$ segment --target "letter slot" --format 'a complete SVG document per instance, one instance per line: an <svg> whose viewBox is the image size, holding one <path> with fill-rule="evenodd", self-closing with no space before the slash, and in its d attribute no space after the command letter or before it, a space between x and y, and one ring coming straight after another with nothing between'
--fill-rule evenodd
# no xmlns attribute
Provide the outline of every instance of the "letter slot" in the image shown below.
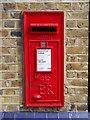
<svg viewBox="0 0 90 120"><path fill-rule="evenodd" d="M41 25L43 24L34 24L32 25L31 23L30 28L30 32L36 34L57 34L57 25L53 24L55 25L51 24L47 25L48 24L44 25L46 24Z"/></svg>

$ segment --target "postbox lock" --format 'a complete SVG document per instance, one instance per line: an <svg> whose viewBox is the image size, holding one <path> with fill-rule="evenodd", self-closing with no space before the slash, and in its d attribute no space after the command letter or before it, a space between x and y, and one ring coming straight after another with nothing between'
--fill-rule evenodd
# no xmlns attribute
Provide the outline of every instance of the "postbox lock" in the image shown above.
<svg viewBox="0 0 90 120"><path fill-rule="evenodd" d="M33 97L35 100L38 100L42 97L38 94L34 94Z"/></svg>
<svg viewBox="0 0 90 120"><path fill-rule="evenodd" d="M40 80L40 74L35 73L34 76L35 74L35 80Z"/></svg>

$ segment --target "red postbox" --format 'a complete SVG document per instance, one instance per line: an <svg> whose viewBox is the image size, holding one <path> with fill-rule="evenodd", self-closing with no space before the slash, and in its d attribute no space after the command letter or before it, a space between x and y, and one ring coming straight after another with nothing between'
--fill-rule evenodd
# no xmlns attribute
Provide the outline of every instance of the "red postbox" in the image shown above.
<svg viewBox="0 0 90 120"><path fill-rule="evenodd" d="M43 11L31 12L26 12L26 10L23 14L24 37L24 56L25 76L25 103L26 107L28 107L33 106L31 107L38 106L46 106L50 107L57 106L64 106L64 12L56 11L46 11L48 12Z"/></svg>

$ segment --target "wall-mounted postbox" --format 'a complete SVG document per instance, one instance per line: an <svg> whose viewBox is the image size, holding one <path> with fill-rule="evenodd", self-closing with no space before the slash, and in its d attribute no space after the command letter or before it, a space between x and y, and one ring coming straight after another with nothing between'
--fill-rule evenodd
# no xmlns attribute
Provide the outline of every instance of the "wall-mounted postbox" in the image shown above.
<svg viewBox="0 0 90 120"><path fill-rule="evenodd" d="M24 12L23 15L24 35L24 56L25 76L25 101L26 107L28 107L33 106L31 107L38 106L63 106L64 104L64 12L56 11L55 12L49 11L45 12L45 11L40 12L38 11L36 12Z"/></svg>

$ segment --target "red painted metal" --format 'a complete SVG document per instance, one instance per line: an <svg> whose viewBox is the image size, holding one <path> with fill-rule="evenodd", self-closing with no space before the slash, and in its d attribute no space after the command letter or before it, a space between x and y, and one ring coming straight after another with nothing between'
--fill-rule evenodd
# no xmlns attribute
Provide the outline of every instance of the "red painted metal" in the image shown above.
<svg viewBox="0 0 90 120"><path fill-rule="evenodd" d="M23 14L23 18L24 34L24 53L25 77L25 103L26 107L43 106L49 107L58 106L64 106L64 12L56 11L46 11L48 12L43 11L31 12L26 12L26 10ZM40 68L40 70L38 70L37 66L39 66L39 63L37 64L39 51L41 51L40 55L43 54L48 54L46 58L43 58L42 57L44 66L47 67L44 69L45 68ZM46 64L47 63L44 64L44 59L50 62L48 66L45 66ZM43 43L45 44L43 47ZM49 69L48 67L49 65Z"/></svg>

